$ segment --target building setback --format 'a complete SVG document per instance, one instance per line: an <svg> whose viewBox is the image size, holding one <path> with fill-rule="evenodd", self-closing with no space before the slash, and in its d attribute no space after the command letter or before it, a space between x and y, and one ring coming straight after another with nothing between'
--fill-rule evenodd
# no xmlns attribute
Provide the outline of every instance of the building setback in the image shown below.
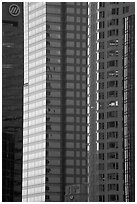
<svg viewBox="0 0 137 204"><path fill-rule="evenodd" d="M25 53L24 80L24 113L23 136L23 186L22 193L23 201L64 201L65 197L65 187L77 184L87 184L87 57L88 3L48 3L42 2L40 3L25 3L24 8L24 49Z"/></svg>
<svg viewBox="0 0 137 204"><path fill-rule="evenodd" d="M23 86L24 60L23 49L24 45L23 40L23 3L16 3L16 5L12 2L7 3L3 3L2 6L3 11L2 16L2 80L3 78L2 85L2 202L14 201L18 201L18 202L22 200L21 194L22 190L22 155L23 133Z"/></svg>
<svg viewBox="0 0 137 204"><path fill-rule="evenodd" d="M135 105L134 101L135 95L134 91L135 87L135 77L134 79L135 71L135 3L113 2L101 2L99 3L91 3L90 6L91 15L90 22L90 33L91 37L90 46L91 54L90 58L91 74L91 106L90 113L91 117L90 130L90 157L89 200L98 202L119 201L119 202L126 201L126 202L135 201L135 138L134 125L135 117L134 119Z"/></svg>

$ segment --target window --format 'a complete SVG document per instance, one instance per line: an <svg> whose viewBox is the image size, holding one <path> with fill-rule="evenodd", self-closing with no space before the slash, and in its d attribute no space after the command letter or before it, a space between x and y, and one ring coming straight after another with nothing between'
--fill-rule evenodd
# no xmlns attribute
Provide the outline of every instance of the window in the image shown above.
<svg viewBox="0 0 137 204"><path fill-rule="evenodd" d="M67 9L67 13L75 14L74 13L74 8L72 7L68 7Z"/></svg>
<svg viewBox="0 0 137 204"><path fill-rule="evenodd" d="M99 129L104 129L104 123L99 123Z"/></svg>
<svg viewBox="0 0 137 204"><path fill-rule="evenodd" d="M105 175L103 174L99 174L98 177L99 182L100 181L104 181L105 177Z"/></svg>
<svg viewBox="0 0 137 204"><path fill-rule="evenodd" d="M80 14L80 8L76 8L77 15L78 14Z"/></svg>
<svg viewBox="0 0 137 204"><path fill-rule="evenodd" d="M104 104L105 103L101 102L99 104L99 109L104 109Z"/></svg>
<svg viewBox="0 0 137 204"><path fill-rule="evenodd" d="M80 42L76 42L76 47L79 48L80 48Z"/></svg>
<svg viewBox="0 0 137 204"><path fill-rule="evenodd" d="M74 58L67 57L66 62L69 63L74 63Z"/></svg>
<svg viewBox="0 0 137 204"><path fill-rule="evenodd" d="M100 192L104 192L105 188L104 184L99 184L97 187ZM102 195L100 195L100 201L104 201L102 199Z"/></svg>
<svg viewBox="0 0 137 204"><path fill-rule="evenodd" d="M104 52L99 52L99 59L104 59Z"/></svg>
<svg viewBox="0 0 137 204"><path fill-rule="evenodd" d="M129 11L129 6L125 6L127 7L123 7L123 14L130 12Z"/></svg>
<svg viewBox="0 0 137 204"><path fill-rule="evenodd" d="M108 103L108 107L117 107L118 105L118 101L112 101Z"/></svg>
<svg viewBox="0 0 137 204"><path fill-rule="evenodd" d="M74 39L74 33L68 33L67 31L67 38Z"/></svg>
<svg viewBox="0 0 137 204"><path fill-rule="evenodd" d="M104 113L99 113L99 119L104 119Z"/></svg>
<svg viewBox="0 0 137 204"><path fill-rule="evenodd" d="M99 140L103 140L104 138L104 132L100 132L102 133L99 133Z"/></svg>
<svg viewBox="0 0 137 204"><path fill-rule="evenodd" d="M107 157L108 161L110 159L118 159L118 153L116 152L111 152L107 153Z"/></svg>
<svg viewBox="0 0 137 204"><path fill-rule="evenodd" d="M76 23L77 21L79 24L80 20L80 17L77 17L76 19Z"/></svg>
<svg viewBox="0 0 137 204"><path fill-rule="evenodd" d="M104 79L104 72L100 72L99 75L99 79Z"/></svg>
<svg viewBox="0 0 137 204"><path fill-rule="evenodd" d="M99 150L104 150L104 143L99 143Z"/></svg>
<svg viewBox="0 0 137 204"><path fill-rule="evenodd" d="M97 165L97 170L104 170L104 163L100 163L98 164Z"/></svg>
<svg viewBox="0 0 137 204"><path fill-rule="evenodd" d="M67 41L67 45L66 43L67 47L74 47L74 42L72 41Z"/></svg>
<svg viewBox="0 0 137 204"><path fill-rule="evenodd" d="M76 37L79 41L80 37L80 34L78 33L77 32Z"/></svg>
<svg viewBox="0 0 137 204"><path fill-rule="evenodd" d="M47 194L45 197L46 200L49 200L50 198L49 194L48 196Z"/></svg>
<svg viewBox="0 0 137 204"><path fill-rule="evenodd" d="M105 200L105 196L103 195L99 195L99 202L104 202ZM100 188L99 187L99 189L100 189Z"/></svg>
<svg viewBox="0 0 137 204"><path fill-rule="evenodd" d="M99 160L104 160L104 153L99 153L99 154L98 157L99 155Z"/></svg>
<svg viewBox="0 0 137 204"><path fill-rule="evenodd" d="M70 166L73 165L74 165L74 160L72 159L73 160L69 159L66 159L66 165Z"/></svg>
<svg viewBox="0 0 137 204"><path fill-rule="evenodd" d="M104 42L99 42L99 49L104 49Z"/></svg>
<svg viewBox="0 0 137 204"><path fill-rule="evenodd" d="M118 116L118 111L111 111L107 112L107 118L119 117Z"/></svg>
<svg viewBox="0 0 137 204"><path fill-rule="evenodd" d="M82 14L87 14L87 10L86 9L82 9Z"/></svg>
<svg viewBox="0 0 137 204"><path fill-rule="evenodd" d="M53 13L60 14L60 8L58 7L51 7L47 6L47 11L48 13L52 13L55 14Z"/></svg>
<svg viewBox="0 0 137 204"><path fill-rule="evenodd" d="M80 26L78 24L76 27L77 32L78 31L80 31Z"/></svg>
<svg viewBox="0 0 137 204"><path fill-rule="evenodd" d="M112 46L118 46L118 39L114 39L116 40L111 40L107 42L107 47L112 47L110 46L114 47Z"/></svg>
<svg viewBox="0 0 137 204"><path fill-rule="evenodd" d="M99 28L104 28L105 27L105 23L106 22L102 21L100 22L99 23Z"/></svg>
<svg viewBox="0 0 137 204"><path fill-rule="evenodd" d="M111 91L107 92L107 98L116 97L118 97L118 91Z"/></svg>
<svg viewBox="0 0 137 204"><path fill-rule="evenodd" d="M119 8L112 8L111 14L114 15L118 15L119 13Z"/></svg>
<svg viewBox="0 0 137 204"><path fill-rule="evenodd" d="M110 57L114 57L118 56L118 50L111 50L107 52L107 57L109 58Z"/></svg>
<svg viewBox="0 0 137 204"><path fill-rule="evenodd" d="M47 17L47 21L50 22L60 22L61 20L60 16L56 16L48 14Z"/></svg>
<svg viewBox="0 0 137 204"><path fill-rule="evenodd" d="M108 33L108 37L114 36L118 36L118 29L112 29L114 30L109 30Z"/></svg>
<svg viewBox="0 0 137 204"><path fill-rule="evenodd" d="M74 17L72 16L67 16L67 21L70 22L74 22Z"/></svg>
<svg viewBox="0 0 137 204"><path fill-rule="evenodd" d="M118 173L110 173L107 175L108 179L109 180L119 180L119 176Z"/></svg>
<svg viewBox="0 0 137 204"><path fill-rule="evenodd" d="M115 190L118 191L119 189L119 185L117 184L108 184L108 191L109 191L113 190L111 191Z"/></svg>
<svg viewBox="0 0 137 204"><path fill-rule="evenodd" d="M105 16L105 12L104 11L100 11L99 14L99 18L104 18Z"/></svg>
<svg viewBox="0 0 137 204"><path fill-rule="evenodd" d="M107 78L116 77L118 77L118 70L115 70L107 72Z"/></svg>
<svg viewBox="0 0 137 204"><path fill-rule="evenodd" d="M118 121L109 121L111 122L107 122L107 126L108 130L110 128L118 128Z"/></svg>
<svg viewBox="0 0 137 204"><path fill-rule="evenodd" d="M68 25L67 23L66 28L68 30L74 30L74 25Z"/></svg>
<svg viewBox="0 0 137 204"><path fill-rule="evenodd" d="M116 87L118 87L118 81L108 81L107 84L107 88Z"/></svg>
<svg viewBox="0 0 137 204"><path fill-rule="evenodd" d="M104 82L100 82L99 85L99 89L104 89Z"/></svg>
<svg viewBox="0 0 137 204"><path fill-rule="evenodd" d="M112 202L115 201L113 202L119 201L119 195L115 195L111 194L113 195L108 195L108 201Z"/></svg>
<svg viewBox="0 0 137 204"><path fill-rule="evenodd" d="M103 39L105 35L104 32L99 32L99 38L102 39Z"/></svg>
<svg viewBox="0 0 137 204"><path fill-rule="evenodd" d="M68 49L66 51L67 56L68 55L72 55L73 57L74 53L74 50Z"/></svg>
<svg viewBox="0 0 137 204"><path fill-rule="evenodd" d="M99 62L99 69L104 69L104 62Z"/></svg>
<svg viewBox="0 0 137 204"><path fill-rule="evenodd" d="M108 27L111 26L118 25L119 22L118 19L112 19L107 22Z"/></svg>
<svg viewBox="0 0 137 204"><path fill-rule="evenodd" d="M118 142L108 142L107 145L107 149L119 148L118 147Z"/></svg>
<svg viewBox="0 0 137 204"><path fill-rule="evenodd" d="M107 164L107 169L109 170L118 169L118 163L112 162Z"/></svg>
<svg viewBox="0 0 137 204"><path fill-rule="evenodd" d="M107 139L119 138L118 137L118 132L113 132L115 131L111 132L107 132Z"/></svg>
<svg viewBox="0 0 137 204"><path fill-rule="evenodd" d="M66 173L68 174L72 174L73 176L74 172L74 169L72 168L66 168Z"/></svg>
<svg viewBox="0 0 137 204"><path fill-rule="evenodd" d="M105 7L105 2L100 2L99 5L101 7Z"/></svg>

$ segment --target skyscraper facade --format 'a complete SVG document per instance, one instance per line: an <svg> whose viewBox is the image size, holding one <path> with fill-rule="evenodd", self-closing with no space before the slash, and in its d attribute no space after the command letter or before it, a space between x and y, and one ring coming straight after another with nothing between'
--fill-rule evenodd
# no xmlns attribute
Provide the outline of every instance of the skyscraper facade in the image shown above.
<svg viewBox="0 0 137 204"><path fill-rule="evenodd" d="M23 32L23 3L6 2L2 4L3 13L2 14L2 80L3 78L2 85L2 201L18 201L18 202L22 200L21 194L22 190L22 154L23 132L23 84L24 62L24 56L23 49L24 45Z"/></svg>
<svg viewBox="0 0 137 204"><path fill-rule="evenodd" d="M91 100L90 115L91 119L90 126L90 154L89 159L90 163L89 190L90 201L106 202L119 201L119 202L126 201L135 201L135 148L134 117L135 107L134 98L135 80L134 82L135 66L135 7L135 3L111 2L102 2L98 3L90 3L90 33L91 37L90 44L91 57L90 55L91 72L92 72L90 84L91 90Z"/></svg>
<svg viewBox="0 0 137 204"><path fill-rule="evenodd" d="M70 186L76 184L87 184L87 70L88 66L87 57L88 3L76 3L72 2L68 3L50 3L40 2L38 3L25 3L24 8L24 67L24 109L23 138L23 184L22 193L23 201L64 201L65 197L65 189L67 185Z"/></svg>

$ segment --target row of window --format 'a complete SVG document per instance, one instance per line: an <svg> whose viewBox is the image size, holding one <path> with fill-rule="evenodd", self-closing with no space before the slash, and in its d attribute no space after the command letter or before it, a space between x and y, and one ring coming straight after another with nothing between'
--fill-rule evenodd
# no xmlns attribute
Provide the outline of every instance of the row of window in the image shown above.
<svg viewBox="0 0 137 204"><path fill-rule="evenodd" d="M78 64L82 63L80 64L86 64L87 60L86 58L82 58L82 61L80 58L76 58L76 61L75 59L71 57L67 57L66 59L66 63L74 64L74 63ZM57 59L54 55L54 57L46 58L46 62L48 63L52 63L59 64L61 63L61 60L58 55ZM37 56L34 56L34 60L36 57Z"/></svg>
<svg viewBox="0 0 137 204"><path fill-rule="evenodd" d="M86 34L82 33L83 34L77 33L76 34L73 32L67 32L66 37L68 40L69 38L74 40L74 38L78 39L82 38L84 40L85 39L86 41ZM53 32L55 33L51 32L50 33L46 33L46 37L47 39L51 38L52 39L57 39L55 40L60 39L61 39L61 33L59 32Z"/></svg>
<svg viewBox="0 0 137 204"><path fill-rule="evenodd" d="M74 23L72 24L68 24L67 22L66 26L66 30L69 31L75 31L73 30L80 32L78 31L82 32L86 33L85 32L87 28L87 26L85 25L82 26L78 25L74 25ZM46 30L49 31L56 31L54 32L59 31L61 30L61 25L57 23L56 24L54 23L52 24L51 22L49 26L48 22L46 25ZM43 28L44 30L44 27Z"/></svg>
<svg viewBox="0 0 137 204"><path fill-rule="evenodd" d="M112 8L110 12L107 14L112 15L118 15L119 13L119 8ZM100 11L99 14L99 18L105 18L105 11Z"/></svg>
<svg viewBox="0 0 137 204"><path fill-rule="evenodd" d="M110 91L108 92L107 93L107 98L118 97L118 91ZM99 100L104 99L104 92L99 92Z"/></svg>
<svg viewBox="0 0 137 204"><path fill-rule="evenodd" d="M111 163L107 163L107 170L114 170L115 168L115 170L119 168L119 166L117 162L109 162ZM105 170L105 164L104 163L101 163L97 164L97 170Z"/></svg>
<svg viewBox="0 0 137 204"><path fill-rule="evenodd" d="M60 89L61 91L61 85L58 81L54 81L51 83L47 82L46 87L47 85L47 89L50 88L50 89L52 88L55 89L53 88L57 89ZM75 83L72 81L73 82L69 81L67 82L66 83L66 88L69 89L74 89L75 87ZM35 87L30 87L30 92L37 91L39 89L41 89L45 87L43 86L42 88L42 84L40 87L40 84L37 88L34 86ZM87 88L85 87L87 87L85 83L83 83L81 84L81 89L83 89L83 90ZM78 86L78 82L81 80L80 77L76 79L78 80L77 83L76 88L80 89L78 88L80 88L80 83ZM76 92L78 98L80 95L79 91ZM85 82L86 79L83 77L83 81ZM34 91L33 89L34 88ZM84 94L83 95L84 97Z"/></svg>
<svg viewBox="0 0 137 204"><path fill-rule="evenodd" d="M111 194L113 195L108 195L108 201L111 202L115 202L119 201L119 195ZM99 195L98 200L99 198L99 202L105 202L105 195Z"/></svg>
<svg viewBox="0 0 137 204"><path fill-rule="evenodd" d="M116 80L114 81L108 81L107 84L107 88L116 87L118 87L118 81ZM104 82L100 82L99 85L99 89L104 89ZM110 95L111 95L111 94L110 93Z"/></svg>
<svg viewBox="0 0 137 204"><path fill-rule="evenodd" d="M116 131L110 131L112 132L107 132L107 136L106 134L107 138L108 139L112 140L113 139L117 139L118 137L118 132ZM104 140L105 136L105 133L103 132L99 132L99 140Z"/></svg>
<svg viewBox="0 0 137 204"><path fill-rule="evenodd" d="M107 112L107 118L119 117L118 116L118 111L111 111ZM104 113L102 112L100 113L99 114L99 119L104 119Z"/></svg>
<svg viewBox="0 0 137 204"><path fill-rule="evenodd" d="M76 129L76 131L81 131L86 132L86 126L85 125L83 126L78 125L78 126L66 124L66 131L70 131L70 132L74 131L75 127ZM46 128L47 131L61 131L61 129L59 125L55 124L53 125L47 125ZM86 110L83 111L86 112Z"/></svg>
<svg viewBox="0 0 137 204"><path fill-rule="evenodd" d="M66 20L65 18L66 23L70 22L75 23L73 22L81 23L79 22L86 23L87 22L87 18L83 16L77 16L71 15L73 16L69 15L67 16L66 14ZM61 15L56 15L50 14L52 15L48 14L47 13L46 20L49 22L57 22L61 23L62 20ZM86 9L82 9L82 14L87 14L86 11ZM73 10L72 7L71 9Z"/></svg>
<svg viewBox="0 0 137 204"><path fill-rule="evenodd" d="M118 70L111 70L113 71L108 71L107 74L107 78L118 77ZM104 72L99 72L99 79L104 79Z"/></svg>
<svg viewBox="0 0 137 204"><path fill-rule="evenodd" d="M111 180L119 180L119 178L118 173L108 173L107 175L107 179L108 181ZM97 180L104 181L105 179L105 174L101 173L97 175Z"/></svg>
<svg viewBox="0 0 137 204"><path fill-rule="evenodd" d="M118 46L118 39L113 39L115 40L111 40L107 41L107 45L108 49L110 47ZM104 49L105 45L105 43L100 41L99 44L99 49ZM103 38L104 34L102 34L104 33L100 34L100 37Z"/></svg>
<svg viewBox="0 0 137 204"><path fill-rule="evenodd" d="M118 121L109 121L111 122L107 122L107 129L112 128L118 128ZM99 129L104 129L105 125L105 123L101 122L99 124Z"/></svg>
<svg viewBox="0 0 137 204"><path fill-rule="evenodd" d="M107 68L114 67L118 67L118 60L111 60L107 62ZM99 69L104 69L105 63L103 62L99 62ZM104 59L104 52L100 52L99 55L100 55L100 59ZM117 72L115 73L119 72L116 70L112 70L114 71L110 71L110 73L113 72ZM107 73L109 73L108 71Z"/></svg>
<svg viewBox="0 0 137 204"><path fill-rule="evenodd" d="M77 108L71 107L67 107L66 110L66 114L70 115L75 113L76 116L80 114L84 115L85 113L86 115L86 110L84 109ZM46 112L54 115L55 114L60 114L61 112L61 108L59 107L54 108L56 107L49 108L51 107L48 107L46 111Z"/></svg>
<svg viewBox="0 0 137 204"><path fill-rule="evenodd" d="M108 101L107 108L114 107L118 107L118 101L110 101L109 103ZM104 102L99 102L99 109L104 109Z"/></svg>
<svg viewBox="0 0 137 204"><path fill-rule="evenodd" d="M84 66L79 65L81 66L67 65L66 66L66 72L73 72L74 74L75 71L78 72L86 73L87 69L86 66L82 65ZM56 72L60 72L61 74L61 70L62 70L60 66L56 65L57 66L51 65L49 67L49 64L46 68L47 72L53 72L55 75ZM32 71L34 75L34 77L36 73L35 72L35 70L32 70ZM39 72L37 71L41 69L42 71L42 68L38 68L40 69L36 70L36 72Z"/></svg>
<svg viewBox="0 0 137 204"><path fill-rule="evenodd" d="M107 191L119 191L119 185L115 183L111 184L108 184L107 187ZM99 184L98 188L99 186L99 191L104 192L105 192L105 185L103 184Z"/></svg>
<svg viewBox="0 0 137 204"><path fill-rule="evenodd" d="M118 35L119 30L117 29L111 29L113 30L109 30L107 33L107 37L115 36L119 36Z"/></svg>
<svg viewBox="0 0 137 204"><path fill-rule="evenodd" d="M118 159L118 153L116 152L111 152L107 153L107 157L108 161L110 159ZM98 158L99 156L99 160L104 160L104 153L99 153ZM111 148L109 146L109 144L107 145L108 147L107 149Z"/></svg>
<svg viewBox="0 0 137 204"><path fill-rule="evenodd" d="M118 148L118 142L108 142L107 145L107 149L113 149ZM104 150L104 143L102 142L103 143L99 143L99 150ZM108 158L113 158L112 155L107 155L110 157ZM118 155L115 155L116 160L118 157ZM100 156L101 156L101 155L100 154ZM103 156L103 158L104 158L104 157Z"/></svg>
<svg viewBox="0 0 137 204"><path fill-rule="evenodd" d="M72 15L77 14L75 15L82 14L86 14L88 13L84 11L87 9L83 8L83 5L81 8L77 7L78 6L79 6L77 2L76 6L76 8L72 7L68 7L68 6L67 4L66 13L69 14L74 14ZM47 11L47 17L49 13L53 14L61 14L61 8L57 6L56 8L53 2L53 5L47 5L47 9L46 13Z"/></svg>

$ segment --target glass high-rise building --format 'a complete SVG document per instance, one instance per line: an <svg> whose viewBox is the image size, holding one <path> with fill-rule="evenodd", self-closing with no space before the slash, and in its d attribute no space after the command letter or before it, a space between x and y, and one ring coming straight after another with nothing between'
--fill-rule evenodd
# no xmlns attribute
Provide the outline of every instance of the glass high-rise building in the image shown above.
<svg viewBox="0 0 137 204"><path fill-rule="evenodd" d="M22 193L22 160L23 128L23 88L24 66L24 56L23 49L24 45L23 32L23 3L3 2L2 5L2 67L2 201L5 202L11 201L12 202L20 202L22 199L21 195Z"/></svg>
<svg viewBox="0 0 137 204"><path fill-rule="evenodd" d="M89 158L90 164L89 170L90 174L89 181L90 184L89 189L89 200L98 202L135 201L135 138L134 123L135 105L134 101L135 95L134 91L135 89L135 32L135 5L133 1L132 3L126 2L102 2L98 3L90 3L90 32L91 36L90 45L91 54L90 58L91 74L91 79L90 83L91 91L91 107L90 115L91 119L90 126L90 154Z"/></svg>
<svg viewBox="0 0 137 204"><path fill-rule="evenodd" d="M88 3L76 3L72 2L68 3L50 3L41 2L37 3L24 3L24 83L23 134L23 172L22 201L64 201L65 191L66 186L78 184L87 184L87 76L88 64L87 55L88 21Z"/></svg>

